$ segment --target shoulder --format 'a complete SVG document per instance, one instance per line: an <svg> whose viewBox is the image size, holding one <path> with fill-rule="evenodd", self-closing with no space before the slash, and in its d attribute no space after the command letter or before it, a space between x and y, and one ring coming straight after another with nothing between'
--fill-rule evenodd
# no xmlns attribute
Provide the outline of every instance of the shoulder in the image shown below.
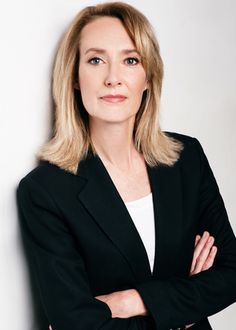
<svg viewBox="0 0 236 330"><path fill-rule="evenodd" d="M179 141L182 142L184 146L191 146L195 144L197 140L196 137L195 137L188 135L182 134L178 132L176 132L164 131L165 135L166 135Z"/></svg>
<svg viewBox="0 0 236 330"><path fill-rule="evenodd" d="M184 150L187 149L194 149L201 152L202 150L203 152L203 148L201 144L201 143L197 137L183 134L177 132L163 131L165 135L169 136L169 137L179 141L183 144L184 148Z"/></svg>
<svg viewBox="0 0 236 330"><path fill-rule="evenodd" d="M165 134L171 138L173 138L178 141L180 141L183 145L183 149L180 155L180 157L178 163L182 165L190 166L191 164L195 166L201 166L200 163L206 159L206 156L203 148L201 144L201 143L197 137L183 134L176 132L164 131Z"/></svg>
<svg viewBox="0 0 236 330"><path fill-rule="evenodd" d="M37 182L52 181L56 179L57 177L61 175L60 171L61 172L62 170L57 166L48 162L49 161L40 161L36 167L35 167L27 173L25 175L21 180L27 181L28 180L32 180Z"/></svg>
<svg viewBox="0 0 236 330"><path fill-rule="evenodd" d="M71 185L72 184L76 185L76 183L79 177L69 172L62 169L58 166L47 161L41 161L38 165L28 172L25 176L21 178L18 184L18 190L25 187L31 190L35 187L41 187L45 192L45 190L54 194L62 190L66 191L66 190L70 189Z"/></svg>

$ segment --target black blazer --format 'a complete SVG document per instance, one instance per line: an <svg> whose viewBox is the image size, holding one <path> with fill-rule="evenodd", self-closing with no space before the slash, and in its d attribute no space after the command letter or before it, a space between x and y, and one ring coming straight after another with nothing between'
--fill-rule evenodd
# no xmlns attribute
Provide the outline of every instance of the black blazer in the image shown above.
<svg viewBox="0 0 236 330"><path fill-rule="evenodd" d="M100 158L89 153L88 157L79 164L77 176L67 172L52 164L45 162L35 168L20 181L17 191L18 202L22 229L27 248L31 255L30 262L34 269L37 280L39 293L49 322L55 330L155 330L167 330L196 322L192 329L211 330L207 317L218 312L236 301L236 240L228 219L224 204L215 179L201 145L197 139L181 134L165 132L184 143L184 149L179 160L171 167L165 166L147 167L153 197L156 241L154 270L152 275L144 245L124 203ZM111 317L111 312L107 304L94 298L95 296L129 288L137 288L149 312L149 316L138 316L124 319ZM207 229L214 237L218 252L213 267L189 278L196 234L201 234Z"/></svg>

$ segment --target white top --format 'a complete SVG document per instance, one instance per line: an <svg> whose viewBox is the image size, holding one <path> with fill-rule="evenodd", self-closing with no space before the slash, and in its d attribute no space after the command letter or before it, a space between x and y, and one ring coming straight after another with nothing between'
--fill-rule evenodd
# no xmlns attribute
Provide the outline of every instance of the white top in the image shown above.
<svg viewBox="0 0 236 330"><path fill-rule="evenodd" d="M153 272L155 252L155 229L154 214L153 207L152 192L146 196L136 200L128 202L124 202L136 227L142 240L144 245L147 252L148 257L151 269L152 273Z"/></svg>

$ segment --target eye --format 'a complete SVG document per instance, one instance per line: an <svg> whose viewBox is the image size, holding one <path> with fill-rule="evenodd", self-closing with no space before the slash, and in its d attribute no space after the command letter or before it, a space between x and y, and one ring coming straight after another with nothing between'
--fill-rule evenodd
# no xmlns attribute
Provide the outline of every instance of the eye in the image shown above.
<svg viewBox="0 0 236 330"><path fill-rule="evenodd" d="M101 59L97 57L95 57L91 58L89 61L88 59L88 63L93 64L91 65L95 65L99 64L99 62Z"/></svg>
<svg viewBox="0 0 236 330"><path fill-rule="evenodd" d="M130 57L125 60L129 63L127 64L131 64L131 66L136 65L139 63L139 59L134 57ZM136 63L134 63L135 60Z"/></svg>

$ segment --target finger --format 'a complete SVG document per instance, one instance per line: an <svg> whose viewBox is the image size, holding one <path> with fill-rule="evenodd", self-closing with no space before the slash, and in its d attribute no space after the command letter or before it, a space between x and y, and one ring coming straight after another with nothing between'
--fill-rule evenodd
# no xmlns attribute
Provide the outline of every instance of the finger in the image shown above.
<svg viewBox="0 0 236 330"><path fill-rule="evenodd" d="M210 253L207 259L202 268L202 270L206 270L209 269L213 265L217 251L217 247L215 246L214 245L211 249Z"/></svg>
<svg viewBox="0 0 236 330"><path fill-rule="evenodd" d="M195 250L194 254L197 258L199 256L201 252L204 247L205 243L206 243L210 236L209 232L205 231L202 236L197 245Z"/></svg>
<svg viewBox="0 0 236 330"><path fill-rule="evenodd" d="M200 235L196 235L195 242L195 248L201 238L201 236Z"/></svg>
<svg viewBox="0 0 236 330"><path fill-rule="evenodd" d="M198 273L202 271L202 268L206 261L210 253L210 251L212 247L214 242L214 238L210 236L204 246L199 255L196 259L196 265L195 263L194 273Z"/></svg>
<svg viewBox="0 0 236 330"><path fill-rule="evenodd" d="M197 259L199 256L207 241L209 237L209 233L206 231L205 231L200 239L199 239L197 244L194 250L193 260L192 263L191 267L191 271L192 273L195 268Z"/></svg>
<svg viewBox="0 0 236 330"><path fill-rule="evenodd" d="M206 261L210 253L210 251L214 243L214 237L210 236L208 240L205 244L201 252L197 258L195 267L194 272L195 273L201 272L202 270L202 268Z"/></svg>
<svg viewBox="0 0 236 330"><path fill-rule="evenodd" d="M196 261L196 257L193 256L192 264L191 267L191 271L189 272L192 272L194 270ZM195 249L197 245L201 238L201 236L200 235L196 235L195 240ZM195 251L194 252L195 254Z"/></svg>
<svg viewBox="0 0 236 330"><path fill-rule="evenodd" d="M204 263L205 262L210 251L210 249L213 244L207 246L207 243L208 241L211 237L208 232L204 232L204 233L201 239L195 248L192 265L191 269L191 273L195 272L195 271L199 272L200 270L200 268ZM208 251L207 249L208 246ZM205 250L205 255L204 253Z"/></svg>

